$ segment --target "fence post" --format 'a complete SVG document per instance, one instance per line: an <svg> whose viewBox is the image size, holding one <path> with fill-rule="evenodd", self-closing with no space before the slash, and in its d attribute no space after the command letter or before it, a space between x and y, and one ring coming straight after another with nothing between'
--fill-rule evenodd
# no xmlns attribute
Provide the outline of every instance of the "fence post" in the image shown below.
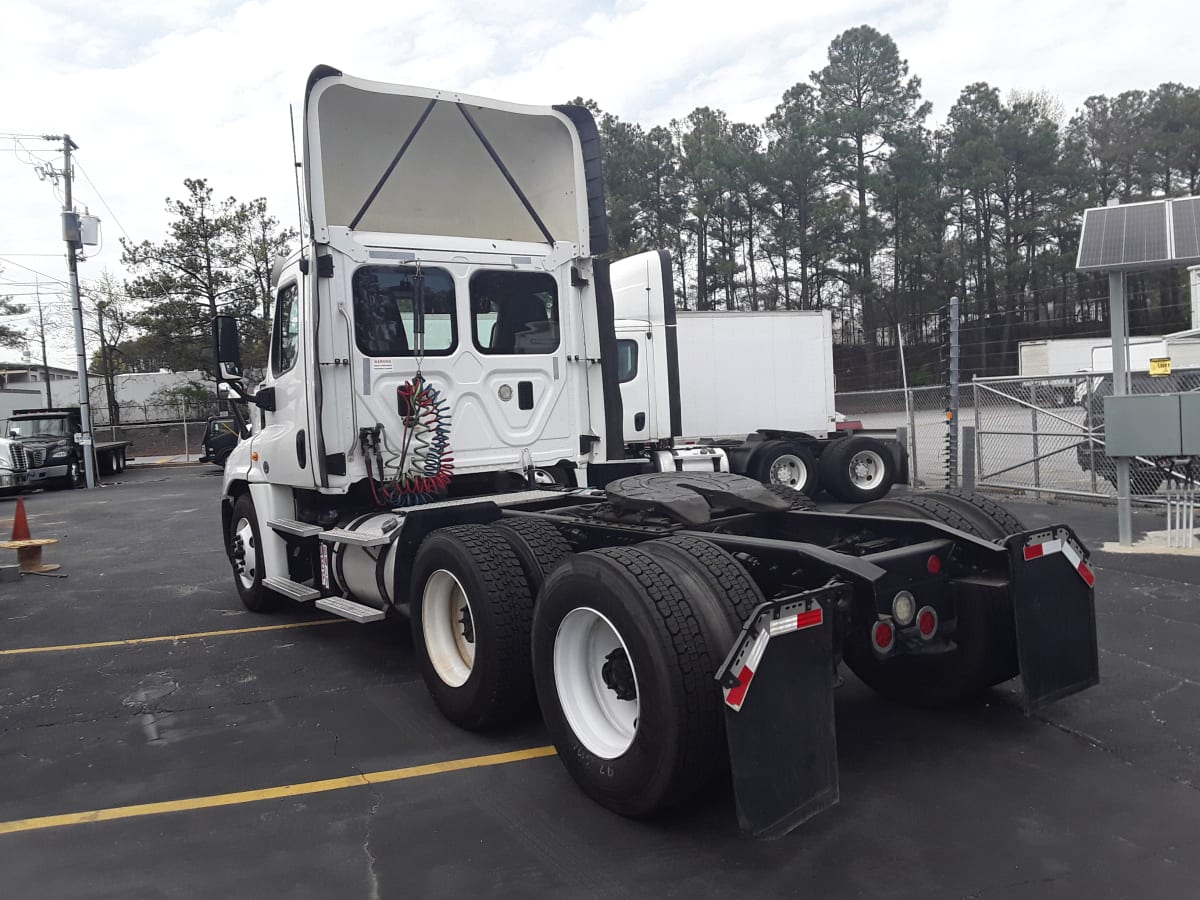
<svg viewBox="0 0 1200 900"><path fill-rule="evenodd" d="M186 461L190 453L188 438L187 406L186 401L181 401L181 413L184 442L184 456Z"/></svg>
<svg viewBox="0 0 1200 900"><path fill-rule="evenodd" d="M973 445L975 456L973 472L982 472L983 468L982 451L982 445L979 437L981 417L980 414L980 397L978 384L974 380L979 376L975 375L972 380L972 386L973 396L972 400L974 409L974 436Z"/></svg>
<svg viewBox="0 0 1200 900"><path fill-rule="evenodd" d="M958 452L959 362L959 298L951 295L949 310L950 367L949 374L949 408L947 412L948 433L947 438L947 487L954 488L958 486Z"/></svg>
<svg viewBox="0 0 1200 900"><path fill-rule="evenodd" d="M1032 450L1035 488L1040 488L1040 444L1038 432L1038 384L1036 381L1029 384L1031 415ZM1040 493L1035 492L1035 496L1040 500Z"/></svg>
<svg viewBox="0 0 1200 900"><path fill-rule="evenodd" d="M1092 413L1094 400L1093 391L1094 380L1089 376L1085 376L1087 387L1087 405L1085 415L1085 421L1088 439L1088 447L1092 494L1098 493L1096 469L1093 414Z"/></svg>
<svg viewBox="0 0 1200 900"><path fill-rule="evenodd" d="M974 452L976 437L976 429L971 426L964 426L962 430L962 440L964 445L962 473L962 488L965 492L973 493L975 489L975 456Z"/></svg>

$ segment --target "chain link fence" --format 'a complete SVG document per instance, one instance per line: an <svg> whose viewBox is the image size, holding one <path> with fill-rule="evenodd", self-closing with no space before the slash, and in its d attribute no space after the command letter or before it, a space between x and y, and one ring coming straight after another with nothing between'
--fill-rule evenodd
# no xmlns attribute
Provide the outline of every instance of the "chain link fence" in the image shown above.
<svg viewBox="0 0 1200 900"><path fill-rule="evenodd" d="M92 412L94 439L98 441L133 441L132 458L141 457L195 455L201 453L208 417L218 412L216 403L175 402L171 403L139 403L121 404L114 418L106 405L93 405Z"/></svg>
<svg viewBox="0 0 1200 900"><path fill-rule="evenodd" d="M963 390L964 398L973 398L972 408L960 412L960 423L974 428L976 482L980 488L992 487L1105 499L1116 498L1116 464L1105 452L1103 398L1112 394L1112 374L1081 373L1069 376L977 378ZM1157 378L1139 372L1131 374L1131 393L1140 394L1200 391L1200 369L1188 369ZM1152 501L1167 478L1168 470L1156 466L1153 460L1137 458L1131 464L1131 489L1135 500Z"/></svg>
<svg viewBox="0 0 1200 900"><path fill-rule="evenodd" d="M947 441L946 406L949 393L944 385L901 389L837 393L835 397L835 409L848 419L860 421L867 433L894 435L898 429L905 429L909 463L910 483L917 488L937 489L947 487Z"/></svg>

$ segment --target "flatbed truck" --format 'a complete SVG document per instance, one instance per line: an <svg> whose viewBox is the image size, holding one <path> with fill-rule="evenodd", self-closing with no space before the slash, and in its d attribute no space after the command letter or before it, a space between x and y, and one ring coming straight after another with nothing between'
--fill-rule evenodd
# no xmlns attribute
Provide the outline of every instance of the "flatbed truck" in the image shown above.
<svg viewBox="0 0 1200 900"><path fill-rule="evenodd" d="M7 427L10 438L20 443L24 449L28 468L26 486L31 487L53 486L62 487L78 487L83 485L85 470L85 446L78 442L82 435L82 421L79 407L48 407L16 410L9 418ZM97 474L114 475L123 471L133 445L131 441L93 441L91 446Z"/></svg>

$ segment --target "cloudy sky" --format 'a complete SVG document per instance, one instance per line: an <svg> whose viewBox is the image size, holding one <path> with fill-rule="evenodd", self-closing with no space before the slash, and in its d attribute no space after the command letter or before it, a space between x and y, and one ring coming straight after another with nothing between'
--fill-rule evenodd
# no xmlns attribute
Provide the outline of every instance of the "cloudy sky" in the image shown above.
<svg viewBox="0 0 1200 900"><path fill-rule="evenodd" d="M647 126L667 123L703 104L725 110L735 121L762 122L786 89L823 66L829 41L845 29L865 23L893 36L941 121L965 84L984 80L1003 90L1046 91L1060 97L1068 115L1089 95L1152 88L1167 80L1200 85L1194 0L825 0L634 0L479 2L471 0L350 0L319 4L301 0L115 0L92 4L63 0L0 0L0 84L0 292L24 298L40 279L52 295L67 277L58 220L62 188L39 178L38 167L61 160L57 143L10 136L69 133L78 145L75 202L103 219L103 242L79 268L83 280L121 271L119 237L157 240L166 228L165 198L183 196L183 178L206 177L218 196L266 197L273 214L290 223L296 215L288 105L300 105L308 72L320 62L369 79L457 90L524 103L557 103L579 96L595 99L604 110ZM55 360L73 366L71 345L54 351Z"/></svg>

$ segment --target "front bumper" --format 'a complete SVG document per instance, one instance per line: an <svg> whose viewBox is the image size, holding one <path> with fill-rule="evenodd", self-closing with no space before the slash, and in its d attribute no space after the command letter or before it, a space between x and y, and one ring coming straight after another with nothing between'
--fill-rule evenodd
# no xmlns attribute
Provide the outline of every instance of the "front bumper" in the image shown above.
<svg viewBox="0 0 1200 900"><path fill-rule="evenodd" d="M0 471L0 490L18 490L23 487L28 483L28 476L26 472L18 472Z"/></svg>
<svg viewBox="0 0 1200 900"><path fill-rule="evenodd" d="M61 465L46 466L28 471L28 483L33 484L49 479L63 478L68 476L69 466L65 463Z"/></svg>

